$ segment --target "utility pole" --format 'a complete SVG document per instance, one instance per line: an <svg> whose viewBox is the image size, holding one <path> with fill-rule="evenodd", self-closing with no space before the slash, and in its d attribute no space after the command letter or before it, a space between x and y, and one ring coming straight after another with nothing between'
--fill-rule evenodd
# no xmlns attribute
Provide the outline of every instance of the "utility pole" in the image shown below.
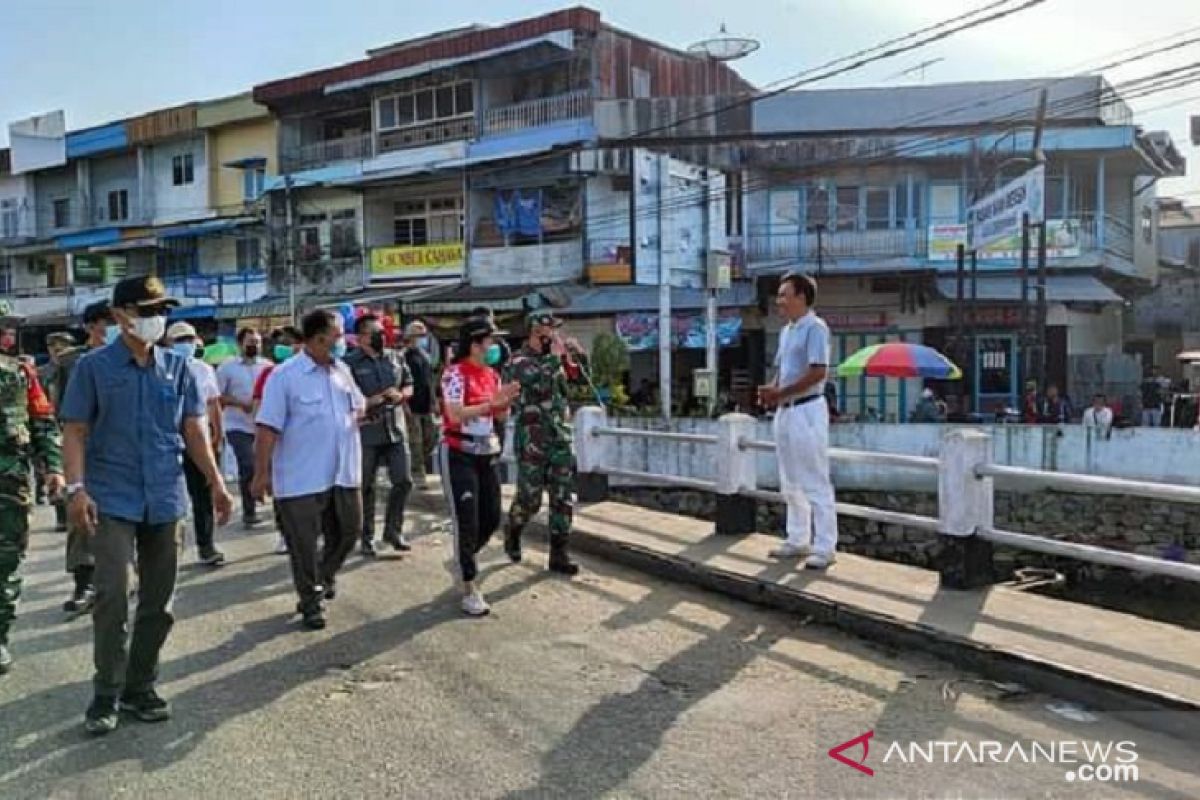
<svg viewBox="0 0 1200 800"><path fill-rule="evenodd" d="M1038 228L1037 263L1038 272L1037 283L1036 335L1037 339L1037 373L1040 386L1045 387L1047 379L1047 345L1046 328L1048 319L1047 298L1047 231L1044 217Z"/></svg>
<svg viewBox="0 0 1200 800"><path fill-rule="evenodd" d="M1029 276L1030 223L1028 211L1022 214L1021 231L1021 252L1019 272L1020 290L1020 333L1019 337L1021 370L1019 374L1023 377L1019 391L1023 394L1024 386L1031 374L1030 365L1030 317L1028 304Z"/></svg>
<svg viewBox="0 0 1200 800"><path fill-rule="evenodd" d="M964 364L967 356L966 345L965 281L965 245L960 242L956 247L956 301L955 305L956 317L955 351L959 362Z"/></svg>
<svg viewBox="0 0 1200 800"><path fill-rule="evenodd" d="M292 178L289 172L285 177L285 260L289 294L289 313L293 326L296 322L296 269L294 248Z"/></svg>
<svg viewBox="0 0 1200 800"><path fill-rule="evenodd" d="M663 155L655 152L655 172L657 181L656 202L657 231L656 242L659 278L659 366L661 413L663 420L670 420L672 398L671 299L670 267L665 260L666 250L663 246L666 225L663 214L664 202L664 184ZM669 167L667 177L669 181Z"/></svg>

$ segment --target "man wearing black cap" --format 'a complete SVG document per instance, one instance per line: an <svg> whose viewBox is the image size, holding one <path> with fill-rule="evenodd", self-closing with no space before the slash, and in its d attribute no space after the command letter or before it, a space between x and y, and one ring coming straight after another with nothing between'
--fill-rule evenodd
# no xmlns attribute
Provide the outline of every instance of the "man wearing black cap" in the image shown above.
<svg viewBox="0 0 1200 800"><path fill-rule="evenodd" d="M548 311L535 311L526 318L530 338L504 370L505 378L519 385L520 393L513 409L515 422L514 451L517 455L518 479L516 495L510 510L504 548L513 562L522 560L521 532L540 508L543 491L549 494L550 570L569 576L578 574L578 567L568 556L567 543L572 523L575 470L568 398L568 383L581 380L583 372L578 360L583 348L573 339L563 340L559 332L563 322Z"/></svg>
<svg viewBox="0 0 1200 800"><path fill-rule="evenodd" d="M176 304L155 276L128 278L114 286L111 307L120 338L80 358L68 385L61 414L65 424L64 449L70 522L91 534L95 561L96 602L94 616L95 697L85 716L85 729L95 735L111 732L118 725L118 707L142 721L157 722L170 718L169 706L155 691L160 650L175 620L171 612L182 533L188 499L181 458L184 450L210 482L219 525L227 521L233 505L214 458L203 422L205 409L198 385L182 356L154 345L165 335L167 310ZM128 564L135 553L139 580L137 612L129 640Z"/></svg>
<svg viewBox="0 0 1200 800"><path fill-rule="evenodd" d="M70 615L90 610L94 601L94 588L93 584L94 562L89 535L85 529L68 524L66 512L66 498L62 497L56 505L61 511L63 527L67 532L66 551L66 571L72 575L74 584L72 594L62 606ZM73 369L83 355L106 344L110 327L115 331L107 299L88 304L83 313L82 319L87 338L84 344L62 354L59 359L59 374L52 400L61 417L62 405Z"/></svg>

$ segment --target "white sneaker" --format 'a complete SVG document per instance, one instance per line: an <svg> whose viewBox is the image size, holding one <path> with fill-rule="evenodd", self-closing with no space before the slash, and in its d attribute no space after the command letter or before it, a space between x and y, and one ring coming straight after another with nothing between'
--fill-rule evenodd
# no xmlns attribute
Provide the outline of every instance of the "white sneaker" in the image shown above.
<svg viewBox="0 0 1200 800"><path fill-rule="evenodd" d="M834 553L822 553L818 552L808 556L804 565L806 569L824 570L837 561Z"/></svg>
<svg viewBox="0 0 1200 800"><path fill-rule="evenodd" d="M478 617L486 615L490 612L490 607L480 592L474 592L463 597L462 608L466 614L474 617Z"/></svg>
<svg viewBox="0 0 1200 800"><path fill-rule="evenodd" d="M810 556L813 552L812 548L808 545L798 545L785 542L783 545L770 551L769 556L776 559L800 558Z"/></svg>
<svg viewBox="0 0 1200 800"><path fill-rule="evenodd" d="M278 555L284 555L288 554L289 550L287 543L283 536L279 535L277 538L274 548L274 553Z"/></svg>

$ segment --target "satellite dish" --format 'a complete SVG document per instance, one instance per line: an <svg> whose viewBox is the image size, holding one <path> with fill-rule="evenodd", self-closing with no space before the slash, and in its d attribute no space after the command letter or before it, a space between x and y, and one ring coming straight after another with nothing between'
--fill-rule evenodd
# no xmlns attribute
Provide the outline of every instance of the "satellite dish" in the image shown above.
<svg viewBox="0 0 1200 800"><path fill-rule="evenodd" d="M718 32L710 37L688 46L688 52L722 62L740 59L758 50L761 45L758 40L730 35L726 29L726 25L722 23Z"/></svg>

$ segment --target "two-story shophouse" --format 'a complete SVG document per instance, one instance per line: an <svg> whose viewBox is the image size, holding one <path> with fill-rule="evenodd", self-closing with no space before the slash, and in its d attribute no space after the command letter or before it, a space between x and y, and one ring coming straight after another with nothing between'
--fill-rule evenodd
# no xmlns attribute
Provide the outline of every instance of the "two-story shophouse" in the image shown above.
<svg viewBox="0 0 1200 800"><path fill-rule="evenodd" d="M820 277L820 308L835 333L834 362L866 344L889 340L923 342L953 354L965 371L963 383L939 387L981 414L1018 403L1021 376L1032 373L1022 359L1022 307L1019 240L998 242L977 253L976 279L967 274L960 306L956 246L966 239L967 208L989 192L1044 160L1047 257L1045 352L1046 379L1069 391L1089 391L1074 367L1084 359L1121 354L1125 298L1153 279L1156 263L1152 214L1154 178L1182 174L1183 162L1165 135L1142 133L1129 108L1101 77L1087 76L1056 79L790 92L755 102L752 123L755 141L739 146L745 173L745 253L750 273L763 278L798 269ZM903 419L915 403L920 382L857 378L838 382L843 411ZM1039 154L1033 153L1035 110L1043 88L1048 96ZM775 321L767 323L768 350L773 349ZM1030 280L1029 304L1033 302L1036 274Z"/></svg>
<svg viewBox="0 0 1200 800"><path fill-rule="evenodd" d="M253 95L279 118L281 174L267 186L273 197L273 228L291 226L295 270L289 273L285 247L277 248L271 278L280 296L294 279L301 297L332 303L341 298L388 298L448 330L457 316L485 304L502 314L523 310L552 296L565 304L592 277L632 285L629 156L597 152L598 123L605 104L626 99L748 93L752 88L728 67L613 28L590 9L572 8L495 27L473 25L378 48L362 60L257 86ZM589 317L605 317L610 331L617 306L589 304ZM653 309L656 294L639 293Z"/></svg>
<svg viewBox="0 0 1200 800"><path fill-rule="evenodd" d="M47 136L33 142L21 136L13 137L13 152L0 167L0 196L4 211L0 255L6 292L14 296L15 310L35 326L69 325L86 304L106 295L114 282L125 275L157 274L186 305L179 316L213 317L220 306L239 306L267 294L263 264L268 244L259 202L268 174L275 174L275 125L266 111L245 95L183 105L100 126L60 134L59 158L42 159L37 168L14 173L13 164L24 164L20 147L46 148Z"/></svg>

